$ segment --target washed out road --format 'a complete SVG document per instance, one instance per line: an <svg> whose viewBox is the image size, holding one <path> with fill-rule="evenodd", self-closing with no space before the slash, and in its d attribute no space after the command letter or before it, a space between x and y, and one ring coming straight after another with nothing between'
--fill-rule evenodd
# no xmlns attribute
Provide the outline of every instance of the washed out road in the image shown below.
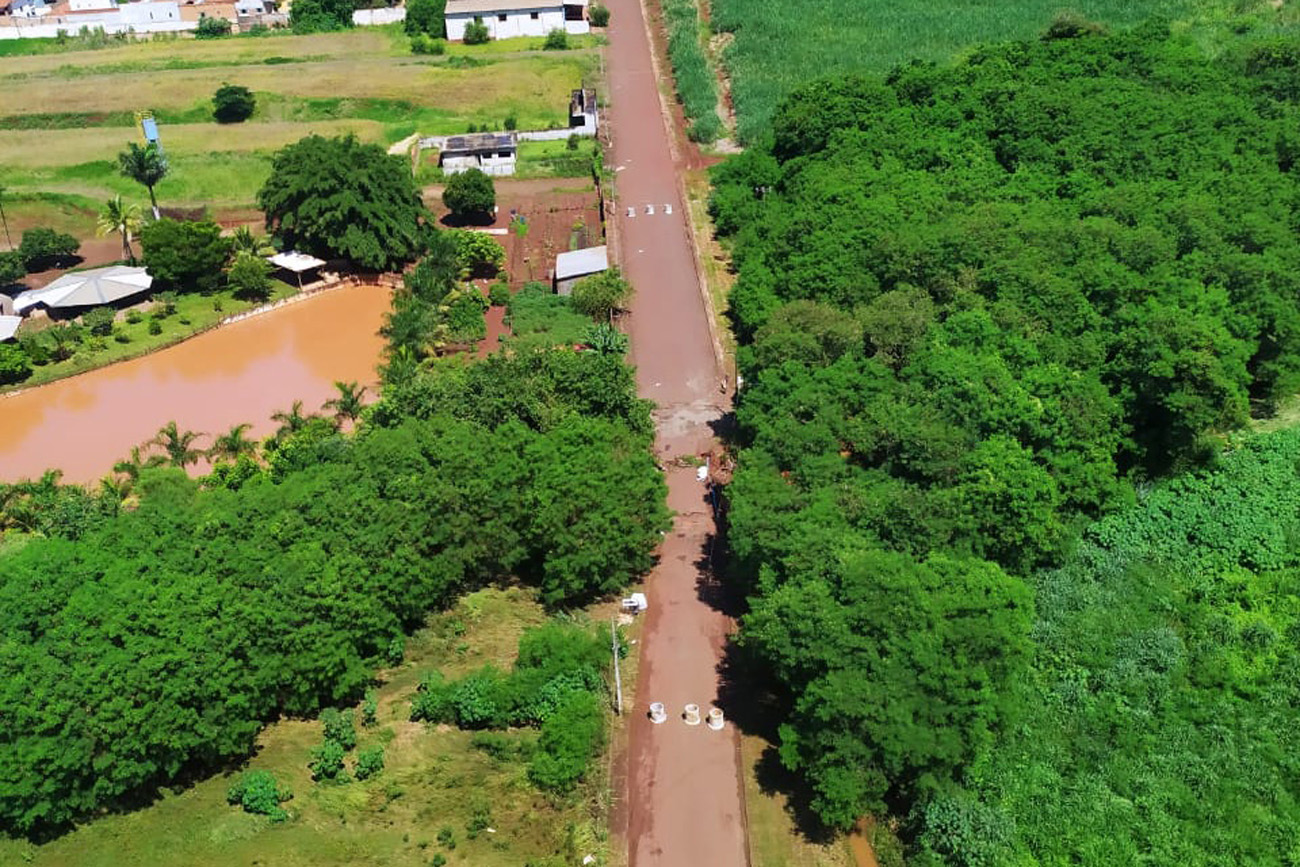
<svg viewBox="0 0 1300 867"><path fill-rule="evenodd" d="M700 288L670 139L659 97L659 86L639 0L610 0L611 24L607 54L608 110L617 193L615 220L620 264L636 291L630 319L631 351L641 395L656 402L656 450L667 472L670 506L677 515L660 551L660 562L646 581L650 605L640 647L640 672L630 724L626 803L629 856L631 867L694 865L740 867L746 863L745 829L738 770L737 735L729 724L721 731L685 724L680 717L686 703L697 703L705 713L718 696L718 666L732 623L702 597L701 588L712 580L705 565L714 528L706 487L697 480L695 468L674 463L678 456L707 454L717 446L713 424L722 416L728 403ZM656 726L647 717L651 701L664 702L670 718Z"/></svg>

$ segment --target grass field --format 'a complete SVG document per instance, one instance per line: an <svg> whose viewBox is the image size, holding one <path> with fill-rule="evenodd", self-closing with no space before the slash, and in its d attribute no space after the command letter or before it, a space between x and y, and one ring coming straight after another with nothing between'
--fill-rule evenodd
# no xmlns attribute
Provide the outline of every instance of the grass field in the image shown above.
<svg viewBox="0 0 1300 867"><path fill-rule="evenodd" d="M472 733L408 722L409 699L423 673L438 668L452 678L489 663L510 666L521 630L546 618L529 591L485 589L463 598L452 611L432 617L426 627L408 640L406 661L398 668L380 673L378 726L360 730L360 748L380 742L385 746L385 770L374 779L341 785L312 783L307 768L311 749L321 741L321 726L315 721L284 720L267 727L247 768L271 770L295 795L286 805L291 820L277 825L226 805L225 794L237 770L207 779L177 793L162 792L157 803L130 813L102 817L45 845L0 840L0 864L30 864L46 867L219 867L256 864L265 867L341 867L345 865L428 866L439 852L453 865L480 867L575 864L590 853L602 864L611 863L604 815L608 782L603 763L596 779L570 799L555 801L537 792L519 764L503 764L471 746ZM475 815L487 814L490 829L471 838L466 826ZM450 827L456 848L438 843L439 830ZM509 737L536 736L514 731Z"/></svg>
<svg viewBox="0 0 1300 867"><path fill-rule="evenodd" d="M0 93L0 174L14 199L53 193L98 203L116 192L144 202L144 189L118 175L114 159L128 141L140 141L134 113L150 109L158 119L172 172L157 189L162 204L227 210L250 206L269 169L269 152L308 134L354 134L366 141L390 144L416 131L431 135L463 132L471 125L499 128L509 116L522 128L545 128L567 122L568 92L589 79L597 64L594 37L576 41L578 48L566 52L542 51L539 39L508 40L481 46L453 46L444 57L411 56L406 37L395 28L369 28L343 33L202 41L190 40L140 41L93 50L57 51L5 57L5 87ZM255 92L259 107L247 123L226 126L211 121L211 95L223 83L242 84Z"/></svg>
<svg viewBox="0 0 1300 867"><path fill-rule="evenodd" d="M723 57L731 82L740 139L750 143L761 135L781 98L800 83L821 76L850 71L882 72L913 58L944 62L976 43L1015 38L1032 38L1042 32L1060 9L1069 8L1112 26L1128 26L1154 16L1169 19L1179 28L1191 30L1212 49L1216 33L1248 12L1252 26L1261 29L1290 29L1300 22L1300 12L1290 1L1275 8L1265 0L1073 0L1067 4L1057 0L978 0L917 4L864 0L711 0L711 22L716 30L734 32L734 40Z"/></svg>

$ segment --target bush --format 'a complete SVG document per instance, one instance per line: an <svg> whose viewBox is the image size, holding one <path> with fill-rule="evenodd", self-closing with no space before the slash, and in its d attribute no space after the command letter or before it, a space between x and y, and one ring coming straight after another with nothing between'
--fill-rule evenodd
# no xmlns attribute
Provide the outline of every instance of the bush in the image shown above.
<svg viewBox="0 0 1300 867"><path fill-rule="evenodd" d="M256 105L256 99L251 90L243 86L224 83L214 94L212 101L214 118L220 123L235 123L245 121L254 113Z"/></svg>
<svg viewBox="0 0 1300 867"><path fill-rule="evenodd" d="M357 757L354 769L354 775L357 780L362 781L377 775L384 767L384 749L382 745L376 745L359 751Z"/></svg>
<svg viewBox="0 0 1300 867"><path fill-rule="evenodd" d="M456 263L461 270L475 277L492 277L498 273L506 258L506 252L500 243L487 233L465 230L451 230L451 236L456 246Z"/></svg>
<svg viewBox="0 0 1300 867"><path fill-rule="evenodd" d="M449 704L453 717L458 727L472 729L503 727L506 721L502 699L504 678L500 671L488 665L459 681L451 690Z"/></svg>
<svg viewBox="0 0 1300 867"><path fill-rule="evenodd" d="M362 714L362 723L363 727L371 727L377 724L378 701L376 693L374 689L368 689L365 694L361 712Z"/></svg>
<svg viewBox="0 0 1300 867"><path fill-rule="evenodd" d="M443 201L454 217L467 220L491 222L495 208L495 188L492 178L478 169L471 169L453 175L448 179L443 192Z"/></svg>
<svg viewBox="0 0 1300 867"><path fill-rule="evenodd" d="M156 336L162 334L162 325L160 320L156 318L151 318L147 329L149 335Z"/></svg>
<svg viewBox="0 0 1300 867"><path fill-rule="evenodd" d="M289 816L279 804L292 799L292 792L286 788L280 788L272 773L262 770L246 772L227 792L228 804L241 806L245 812L269 816L273 822L284 821Z"/></svg>
<svg viewBox="0 0 1300 867"><path fill-rule="evenodd" d="M505 306L509 304L511 295L510 291L509 284L504 282L497 282L492 284L489 290L489 303L493 306Z"/></svg>
<svg viewBox="0 0 1300 867"><path fill-rule="evenodd" d="M412 49L415 50L415 37L420 36L436 39L445 36L445 0L409 0L406 4L406 16L403 24L406 33L412 36Z"/></svg>
<svg viewBox="0 0 1300 867"><path fill-rule="evenodd" d="M105 306L93 308L82 316L82 323L93 336L108 336L111 332L115 317L115 312L113 308Z"/></svg>
<svg viewBox="0 0 1300 867"><path fill-rule="evenodd" d="M39 227L24 231L18 251L27 272L33 272L61 266L76 256L80 243L77 238L69 234L57 232L49 228Z"/></svg>
<svg viewBox="0 0 1300 867"><path fill-rule="evenodd" d="M490 38L488 29L486 25L480 21L469 22L465 28L463 36L463 40L464 44L469 45L486 44Z"/></svg>
<svg viewBox="0 0 1300 867"><path fill-rule="evenodd" d="M0 344L0 384L11 384L21 382L28 378L32 371L31 361L27 353L19 346L9 343Z"/></svg>
<svg viewBox="0 0 1300 867"><path fill-rule="evenodd" d="M187 292L210 292L219 288L223 277L223 270L233 248L229 238L222 237L220 227L212 221L179 221L165 218L145 224L139 233L143 262L160 287Z"/></svg>
<svg viewBox="0 0 1300 867"><path fill-rule="evenodd" d="M610 18L610 11L607 6L594 4L589 7L588 16L591 26L604 28L608 26Z"/></svg>
<svg viewBox="0 0 1300 867"><path fill-rule="evenodd" d="M25 260L20 251L0 252L0 286L4 286L18 282L26 275L27 271Z"/></svg>
<svg viewBox="0 0 1300 867"><path fill-rule="evenodd" d="M158 307L158 311L154 314L160 318L166 318L175 314L177 309L176 306L178 299L177 293L173 291L164 291L158 293L154 299Z"/></svg>
<svg viewBox="0 0 1300 867"><path fill-rule="evenodd" d="M625 305L631 293L631 287L622 277L618 268L612 268L606 271L581 280L573 286L571 302L575 310L591 317L597 321L607 321L613 313Z"/></svg>
<svg viewBox="0 0 1300 867"><path fill-rule="evenodd" d="M350 750L356 746L357 738L351 710L340 711L333 708L327 708L321 714L320 718L323 728L325 740L335 742L345 750Z"/></svg>
<svg viewBox="0 0 1300 867"><path fill-rule="evenodd" d="M194 32L195 38L202 39L209 39L218 38L229 35L232 30L231 22L224 18L211 16L201 18Z"/></svg>
<svg viewBox="0 0 1300 867"><path fill-rule="evenodd" d="M591 760L603 745L605 736L604 710L600 697L590 692L576 692L571 695L542 726L537 751L529 765L528 776L538 787L549 791L564 792L571 790L584 776Z"/></svg>
<svg viewBox="0 0 1300 867"><path fill-rule="evenodd" d="M424 33L417 33L411 37L411 49L413 54L439 56L445 54L446 44L443 39L432 37Z"/></svg>
<svg viewBox="0 0 1300 867"><path fill-rule="evenodd" d="M243 254L236 256L227 273L227 282L238 298L264 300L269 296L272 284L271 277L272 267L267 261L259 256Z"/></svg>
<svg viewBox="0 0 1300 867"><path fill-rule="evenodd" d="M557 28L550 31L547 36L543 48L546 50L567 50L569 46L567 34L562 28Z"/></svg>
<svg viewBox="0 0 1300 867"><path fill-rule="evenodd" d="M345 771L344 759L346 752L343 746L332 740L325 740L322 745L314 749L312 753L312 760L308 766L311 771L313 780L318 781L329 779L345 783L348 779Z"/></svg>
<svg viewBox="0 0 1300 867"><path fill-rule="evenodd" d="M143 315L139 310L131 309L126 313L126 322L130 324L137 324L144 319Z"/></svg>
<svg viewBox="0 0 1300 867"><path fill-rule="evenodd" d="M503 120L503 128L507 131L514 131L518 125L518 117L512 114L507 116Z"/></svg>

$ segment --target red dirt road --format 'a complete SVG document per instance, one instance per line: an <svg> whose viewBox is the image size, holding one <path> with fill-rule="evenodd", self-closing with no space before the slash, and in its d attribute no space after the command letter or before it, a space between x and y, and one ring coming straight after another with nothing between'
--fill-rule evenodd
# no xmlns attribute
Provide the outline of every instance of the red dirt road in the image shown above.
<svg viewBox="0 0 1300 867"><path fill-rule="evenodd" d="M742 866L748 860L738 767L738 743L730 724L717 733L704 725L689 727L680 719L685 703L697 703L706 712L718 695L717 667L732 623L700 596L710 578L704 565L714 525L705 486L697 481L694 468L672 466L675 456L708 454L716 445L712 425L728 404L700 289L668 131L661 112L656 75L639 0L611 0L610 48L607 52L612 153L618 199L615 217L621 265L636 290L631 319L631 349L641 395L657 402L657 451L668 470L669 504L678 515L661 549L659 563L646 582L650 607L642 637L639 678L629 735L626 803L629 855L631 867ZM670 720L656 727L646 716L652 700L666 704Z"/></svg>

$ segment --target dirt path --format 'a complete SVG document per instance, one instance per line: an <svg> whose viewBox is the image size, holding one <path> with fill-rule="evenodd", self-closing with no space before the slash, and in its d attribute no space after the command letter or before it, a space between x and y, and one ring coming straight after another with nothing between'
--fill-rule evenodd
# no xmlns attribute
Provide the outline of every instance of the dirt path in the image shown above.
<svg viewBox="0 0 1300 867"><path fill-rule="evenodd" d="M697 481L695 468L674 466L675 456L707 454L717 447L713 426L730 403L719 387L722 380L699 284L672 150L659 99L657 82L639 0L611 0L612 24L607 55L612 149L618 198L615 218L621 264L636 290L631 319L632 354L641 395L657 402L657 449L668 472L669 504L678 514L646 586L650 605L642 641L637 693L631 722L627 774L626 828L631 867L694 865L741 867L747 861L743 806L738 773L738 740L730 724L721 731L685 725L680 716L686 703L697 703L707 712L719 692L717 667L732 623L717 608L706 564L714 526L705 486ZM666 704L670 720L656 727L646 716L651 700Z"/></svg>

